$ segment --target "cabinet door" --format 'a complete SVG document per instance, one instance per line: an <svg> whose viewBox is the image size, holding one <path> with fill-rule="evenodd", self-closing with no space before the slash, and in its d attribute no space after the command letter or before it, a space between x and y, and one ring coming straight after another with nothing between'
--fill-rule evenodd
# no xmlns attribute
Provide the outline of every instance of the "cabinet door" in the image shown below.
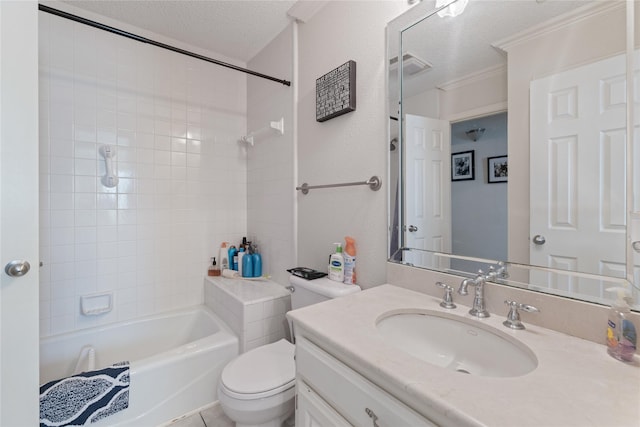
<svg viewBox="0 0 640 427"><path fill-rule="evenodd" d="M304 381L332 408L353 425L371 427L438 427L433 423L422 416L390 394L337 359L298 334L296 341L296 368L299 381Z"/></svg>
<svg viewBox="0 0 640 427"><path fill-rule="evenodd" d="M308 386L302 381L298 381L296 386L297 392L297 404L295 425L298 427L347 427L352 426L348 422Z"/></svg>

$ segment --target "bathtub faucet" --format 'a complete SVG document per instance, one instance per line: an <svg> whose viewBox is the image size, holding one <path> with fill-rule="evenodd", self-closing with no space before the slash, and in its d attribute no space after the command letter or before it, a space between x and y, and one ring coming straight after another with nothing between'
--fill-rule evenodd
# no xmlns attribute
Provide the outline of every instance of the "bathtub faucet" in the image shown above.
<svg viewBox="0 0 640 427"><path fill-rule="evenodd" d="M462 281L457 293L461 295L468 295L468 286L472 286L475 287L475 294L472 308L468 313L472 315L481 318L485 318L491 316L485 307L484 292L484 285L487 280L491 280L489 278L490 274L485 276L482 270L479 271L475 279L465 279Z"/></svg>

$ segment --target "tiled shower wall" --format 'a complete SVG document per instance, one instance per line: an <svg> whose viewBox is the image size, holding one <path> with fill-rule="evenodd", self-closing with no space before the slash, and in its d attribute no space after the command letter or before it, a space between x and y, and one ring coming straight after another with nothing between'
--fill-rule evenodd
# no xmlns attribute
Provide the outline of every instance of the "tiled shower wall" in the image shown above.
<svg viewBox="0 0 640 427"><path fill-rule="evenodd" d="M127 39L40 12L40 165L41 311L41 335L44 336L137 317L203 302L203 278L209 260L222 240L237 241L246 233L246 153L237 140L246 132L246 78L243 74ZM96 316L83 316L80 312L80 296L112 291L115 303L113 311ZM120 180L116 188L107 188L100 180L105 173L105 161L98 151L103 144L115 147L114 165Z"/></svg>

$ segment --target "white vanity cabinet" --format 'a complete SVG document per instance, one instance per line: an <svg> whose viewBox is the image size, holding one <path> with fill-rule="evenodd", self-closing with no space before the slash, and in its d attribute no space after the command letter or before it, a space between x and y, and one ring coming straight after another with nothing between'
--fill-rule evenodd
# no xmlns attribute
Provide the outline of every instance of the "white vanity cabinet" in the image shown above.
<svg viewBox="0 0 640 427"><path fill-rule="evenodd" d="M295 423L296 427L317 427L321 426L342 427L348 427L352 425L343 417L310 387L303 380L296 380L296 419Z"/></svg>
<svg viewBox="0 0 640 427"><path fill-rule="evenodd" d="M296 372L298 383L298 426L341 426L345 422L358 427L383 427L424 426L463 427L503 426L536 427L553 424L569 427L600 426L638 427L640 416L640 364L622 364L606 354L605 346L529 324L525 330L507 330L503 324L504 317L495 315L480 320L468 315L468 307L459 307L457 314L439 306L440 299L387 284L289 312L286 316L293 322L296 339ZM508 377L465 375L428 362L396 346L380 332L380 321L396 314L417 312L456 316L508 337L535 355L537 367L524 375ZM492 359L496 349L486 347L483 354Z"/></svg>
<svg viewBox="0 0 640 427"><path fill-rule="evenodd" d="M359 374L352 369L305 338L298 336L296 340L296 365L297 389L296 426L305 427L318 426L335 427L344 426L397 427L408 426L415 427L436 425L399 401L394 397Z"/></svg>

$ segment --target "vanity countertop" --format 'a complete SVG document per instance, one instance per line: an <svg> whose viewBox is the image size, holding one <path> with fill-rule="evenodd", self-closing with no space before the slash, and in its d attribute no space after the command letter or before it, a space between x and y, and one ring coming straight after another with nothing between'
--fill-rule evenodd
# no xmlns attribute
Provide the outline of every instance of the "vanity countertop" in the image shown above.
<svg viewBox="0 0 640 427"><path fill-rule="evenodd" d="M459 304L457 309L447 310L440 307L438 298L390 285L382 285L355 294L292 311L288 315L295 323L297 331L412 408L440 425L497 427L504 426L640 426L640 363L637 353L633 364L622 363L607 355L605 346L526 323L526 330L511 330L503 326L504 314L491 313L491 317L481 320L467 314L469 308ZM376 328L376 322L384 313L421 310L426 310L451 313L493 327L522 342L534 352L538 360L538 368L523 376L506 378L484 377L462 374L432 365L401 351L387 343Z"/></svg>

